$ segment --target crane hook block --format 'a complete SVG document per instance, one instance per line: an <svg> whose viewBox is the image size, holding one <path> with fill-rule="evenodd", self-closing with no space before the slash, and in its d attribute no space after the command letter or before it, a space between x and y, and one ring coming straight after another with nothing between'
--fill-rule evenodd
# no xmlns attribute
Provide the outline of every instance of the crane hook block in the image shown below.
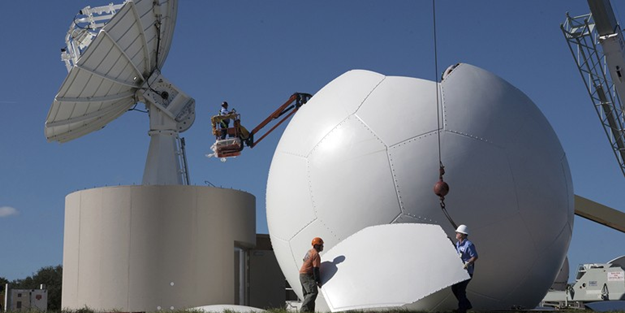
<svg viewBox="0 0 625 313"><path fill-rule="evenodd" d="M440 197L443 198L448 194L449 190L449 185L441 179L436 183L435 184L433 189L435 194Z"/></svg>

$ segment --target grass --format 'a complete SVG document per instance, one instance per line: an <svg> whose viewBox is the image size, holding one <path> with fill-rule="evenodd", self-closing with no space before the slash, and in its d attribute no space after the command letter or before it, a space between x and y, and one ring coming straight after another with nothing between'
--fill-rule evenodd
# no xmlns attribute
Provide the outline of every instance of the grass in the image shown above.
<svg viewBox="0 0 625 313"><path fill-rule="evenodd" d="M71 310L67 309L59 311L51 311L49 310L45 313L122 313L122 311L115 310L113 311L96 311L86 307L81 309ZM527 310L525 311L521 310L515 311L503 311L507 313L548 312L571 313L593 312L591 310L571 309L563 309L565 310L549 311L531 311ZM163 311L144 312L147 313L188 313L192 312L199 313L204 313L203 311L183 310L161 310ZM392 310L381 311L384 313L430 313L426 311ZM272 313L292 313L297 311L290 311L283 308L279 308L275 309L268 309L267 312ZM30 310L26 311L7 311L7 313L42 313L41 311L35 310ZM347 313L376 313L379 311L347 311ZM225 310L222 312L215 312L218 313L239 313L231 310ZM609 311L615 313L625 313L625 311ZM479 311L469 311L471 312L480 313ZM484 311L491 313L495 311Z"/></svg>

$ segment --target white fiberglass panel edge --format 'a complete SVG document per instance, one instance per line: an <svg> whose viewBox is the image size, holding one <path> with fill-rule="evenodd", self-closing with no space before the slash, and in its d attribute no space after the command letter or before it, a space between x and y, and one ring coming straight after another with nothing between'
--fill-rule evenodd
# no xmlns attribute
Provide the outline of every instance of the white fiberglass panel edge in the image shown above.
<svg viewBox="0 0 625 313"><path fill-rule="evenodd" d="M368 227L347 238L322 255L321 273L322 283L321 291L332 312L363 309L400 307L417 301L442 289L470 278L452 243L440 226L427 224L392 224Z"/></svg>

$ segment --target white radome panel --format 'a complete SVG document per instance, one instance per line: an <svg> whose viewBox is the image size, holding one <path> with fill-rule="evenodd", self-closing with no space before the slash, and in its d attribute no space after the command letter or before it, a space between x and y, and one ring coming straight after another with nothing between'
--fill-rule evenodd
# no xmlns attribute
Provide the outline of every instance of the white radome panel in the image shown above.
<svg viewBox="0 0 625 313"><path fill-rule="evenodd" d="M437 151L426 148L437 144L437 135L435 131L430 133L406 140L399 144L389 147L389 158L400 204L403 216L396 221L401 222L407 219L414 222L439 224L445 218L441 211L424 210L418 211L416 210L419 205L425 207L434 207L438 206L438 198L423 197L422 195L430 195L432 187L431 181L437 181L439 173L437 169L438 163ZM415 180L415 175L419 175L421 179ZM420 160L416 163L412 160ZM402 167L398 167L401 163Z"/></svg>
<svg viewBox="0 0 625 313"><path fill-rule="evenodd" d="M436 130L436 106L423 105L436 102L436 90L437 86L434 82L406 77L388 77L376 87L375 92L369 95L356 114L370 129L375 129L375 133L386 145L391 146L406 140L405 133L420 135ZM406 103L410 105L422 107L420 110L396 110L396 103ZM402 92L407 89L412 90L421 96L415 98L413 94ZM387 109L381 112L380 103Z"/></svg>
<svg viewBox="0 0 625 313"><path fill-rule="evenodd" d="M332 312L376 308L400 308L411 304L442 289L470 278L447 235L438 225L420 224L392 224L367 227L344 240L325 253L320 269L322 285L321 291ZM386 268L382 276L376 271L380 264L394 264L392 268ZM420 281L436 281L432 284L424 284ZM372 250L372 242L376 244ZM422 256L427 251L427 257Z"/></svg>
<svg viewBox="0 0 625 313"><path fill-rule="evenodd" d="M474 278L467 289L475 310L500 310L515 307L534 308L547 290L565 258L573 229L573 189L566 157L555 133L538 108L519 90L494 74L468 64L460 64L441 83L441 157L446 169L445 179L450 185L450 192L446 199L447 209L456 223L468 225L480 256ZM275 247L277 257L303 255L316 235L326 239L326 251L366 227L394 223L428 223L440 225L450 238L454 238L454 229L442 213L432 189L438 178L438 146L434 82L405 77L387 77L367 71L358 70L345 73L321 89L292 119L278 145L275 156L289 152L306 158L306 170L293 168L289 171L270 171L268 180L267 207L270 235L285 233L285 229L303 229L286 244ZM456 300L445 290L409 305L412 310L449 310L456 307ZM305 194L289 181L309 181L310 196L288 200L298 205L285 205L286 201L277 200L281 194ZM313 223L302 225L276 217L286 214L307 214L312 205L317 218ZM281 268L298 296L302 296L296 268ZM392 275L394 264L381 262L376 269L376 275ZM420 283L436 285L438 275L433 275ZM317 153L331 139L336 148ZM282 158L275 157L271 166L278 168ZM353 134L334 135L340 128ZM514 244L510 243L511 230L516 231ZM355 110L332 110L337 105ZM362 120L362 127L355 127L355 120ZM304 177L286 177L294 172ZM376 175L389 172L389 177Z"/></svg>
<svg viewBox="0 0 625 313"><path fill-rule="evenodd" d="M337 238L330 228L329 228L319 219L317 219L306 226L292 238L289 241L289 246L310 246L312 238L320 235L323 239L325 244L329 246L333 246L339 243L342 239ZM302 251L291 250L291 256L295 262L295 271L288 274L293 274L298 277L298 272L302 265L304 256L309 249L306 249ZM297 278L297 286L299 286L299 278Z"/></svg>
<svg viewBox="0 0 625 313"><path fill-rule="evenodd" d="M538 216L550 222L548 227L537 228L532 231L531 236L541 238L546 235L550 237L557 235L568 222L569 218L558 218L567 213L566 207L557 205L570 198L569 197L572 193L572 186L566 182L571 178L566 175L552 175L557 169L561 173L570 173L563 150L557 150L549 143L558 138L550 138L549 134L543 135L539 130L549 123L545 120L535 120L527 122L522 129L527 136L513 139L519 143L508 149L508 157L516 162L511 162L513 171L518 174L527 171L535 172L532 176L526 175L517 175L516 180L520 205L526 209L521 212L525 221L530 222ZM537 153L528 155L519 150L531 142L533 145L541 147L541 153ZM551 210L543 211L543 205L555 208ZM534 188L537 181L542 188ZM536 246L542 245L536 239ZM553 188L553 186L565 186L561 188ZM550 243L545 242L542 247Z"/></svg>
<svg viewBox="0 0 625 313"><path fill-rule="evenodd" d="M310 185L307 174L307 162L306 158L295 155L283 153L276 153L273 158L280 161L273 164L270 171L283 174L276 174L282 176L289 181L281 181L280 186L276 187L276 192L268 195L267 201L278 204L285 207L291 206L292 210L281 212L281 214L273 215L277 212L267 212L268 223L274 223L286 226L278 228L274 234L274 238L279 238L283 240L289 240L302 229L302 225L309 225L316 217L310 195ZM281 193L278 188L282 188L282 184L289 185L289 190ZM276 182L268 182L267 188L271 189ZM306 201L301 201L301 199L309 199Z"/></svg>
<svg viewBox="0 0 625 313"><path fill-rule="evenodd" d="M294 115L289 125L293 128L292 132L284 132L283 137L289 143L288 147L278 147L276 151L281 151L306 157L323 138L329 132L333 129L349 115L354 113L368 96L368 91L376 87L385 77L379 74L368 71L355 70L345 73L334 80L340 83L333 86L328 85L308 101L307 105L301 107L298 114ZM315 132L309 132L308 129L315 129ZM353 81L358 83L352 85Z"/></svg>
<svg viewBox="0 0 625 313"><path fill-rule="evenodd" d="M570 235L567 231L562 231L559 237L530 263L524 266L523 269L527 268L526 273L517 283L517 289L524 292L526 297L543 298L546 294L545 290L551 287L558 274L562 264L558 265L550 260L558 259L560 255L567 253L568 247L564 242L568 242ZM509 302L514 301L514 294L508 294L504 301ZM510 271L501 273L506 276ZM517 278L522 275L516 275Z"/></svg>
<svg viewBox="0 0 625 313"><path fill-rule="evenodd" d="M458 71L454 70L445 79L441 86L445 113L445 129L473 136L479 138L484 138L497 145L503 145L512 139L527 118L532 119L537 118L536 112L542 116L530 99L516 88L495 75L486 71L468 71L464 70ZM460 67L467 67L465 63ZM467 92L458 92L460 89Z"/></svg>
<svg viewBox="0 0 625 313"><path fill-rule="evenodd" d="M452 192L451 196L446 199L447 210L459 223L472 215L473 209L486 208L493 212L481 216L481 221L487 224L496 223L507 216L518 214L516 196L514 190L514 185L505 153L502 148L470 137L451 133L444 133L441 140L453 147L463 155L446 153L446 172L445 179L450 185ZM438 179L438 150L429 147L437 147L437 135L421 137L408 141L402 144L391 147L390 156L398 191L402 202L402 209L404 214L415 217L426 223L439 223L444 229L450 233L454 230L441 210L431 210L439 206L439 199L433 195L432 186ZM500 188L501 192L490 194L487 198L480 194L480 187L489 185L494 181ZM489 168L491 175L481 175L485 168ZM457 182L471 180L472 184L462 184Z"/></svg>
<svg viewBox="0 0 625 313"><path fill-rule="evenodd" d="M289 271L295 273L299 271L291 250L289 241L282 240L278 238L272 238L271 241L272 247L274 250L276 258L280 267L284 272ZM294 287L296 289L299 284Z"/></svg>
<svg viewBox="0 0 625 313"><path fill-rule="evenodd" d="M311 153L308 158L309 162L312 199L316 215L340 239L344 239L352 234L351 230L376 225L378 221L392 222L401 212L393 182L392 174L388 160L386 147L356 116L350 116L324 137ZM344 211L344 204L335 200L342 198L352 199L349 205L355 209ZM375 192L362 192L367 190L375 190Z"/></svg>
<svg viewBox="0 0 625 313"><path fill-rule="evenodd" d="M477 247L479 258L475 268L475 274L471 284L470 292L479 292L485 297L482 301L494 306L499 301L503 301L512 294L517 287L529 274L536 259L539 255L530 239L530 232L522 221L521 215L517 214L506 219L502 219L495 223L484 225L479 229L479 233L490 234L502 232L500 225L506 225L506 233L501 235L483 236L478 239L471 237L476 237L478 230L472 229L470 237ZM526 238L522 240L517 240L514 244L514 249L511 249L511 243L508 234L514 234L515 238ZM492 283L498 281L497 288L486 288L485 284ZM501 251L505 251L506 255L500 255ZM481 286L478 291L474 287ZM526 260L520 263L516 260ZM519 289L517 292L526 292ZM528 259L528 255L533 256Z"/></svg>

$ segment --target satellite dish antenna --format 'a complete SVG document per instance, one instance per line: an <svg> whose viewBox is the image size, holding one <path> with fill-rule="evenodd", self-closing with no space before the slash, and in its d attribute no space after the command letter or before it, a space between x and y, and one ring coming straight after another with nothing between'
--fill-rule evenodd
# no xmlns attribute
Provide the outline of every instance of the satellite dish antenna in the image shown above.
<svg viewBox="0 0 625 313"><path fill-rule="evenodd" d="M149 112L150 126L149 134L151 138L143 179L143 185L165 185L188 184L188 173L184 156L184 141L179 138L179 133L187 130L195 121L195 101L163 77L160 70L168 54L172 41L177 12L177 0L138 0L92 8L88 6L82 9L71 24L66 36L66 48L62 49L61 56L67 67L68 74L53 102L45 122L45 136L50 141L67 142L98 130L130 109L139 102L144 103Z"/></svg>

